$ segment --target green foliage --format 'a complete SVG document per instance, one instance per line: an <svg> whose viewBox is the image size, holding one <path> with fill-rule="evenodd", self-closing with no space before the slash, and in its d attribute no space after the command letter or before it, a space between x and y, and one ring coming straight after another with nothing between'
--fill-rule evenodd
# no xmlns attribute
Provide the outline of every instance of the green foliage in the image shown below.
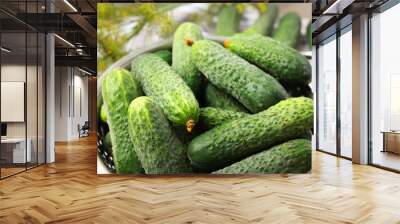
<svg viewBox="0 0 400 224"><path fill-rule="evenodd" d="M150 25L158 30L161 36L167 36L171 35L175 28L175 20L169 15L168 11L180 5L178 4L167 3L163 4L145 3L141 4L125 4L103 3L98 4L98 29L97 33L98 53L98 72L104 71L106 67L126 54L125 44L133 37L139 34L146 25ZM126 32L121 31L123 27L132 27L133 27Z"/></svg>
<svg viewBox="0 0 400 224"><path fill-rule="evenodd" d="M169 11L184 4L172 3L138 3L134 4L126 3L99 3L97 8L98 12L97 33L98 72L102 72L111 64L127 54L126 43L141 32L145 26L150 26L152 31L156 30L157 34L163 37L171 36L177 26L176 21L170 15ZM223 7L233 3L210 3L206 11L195 11L187 15L183 20L193 22L204 28L215 26L215 18ZM254 7L262 13L269 9L267 3L236 3L236 9L240 16L245 11L246 7ZM127 32L126 27L131 27Z"/></svg>

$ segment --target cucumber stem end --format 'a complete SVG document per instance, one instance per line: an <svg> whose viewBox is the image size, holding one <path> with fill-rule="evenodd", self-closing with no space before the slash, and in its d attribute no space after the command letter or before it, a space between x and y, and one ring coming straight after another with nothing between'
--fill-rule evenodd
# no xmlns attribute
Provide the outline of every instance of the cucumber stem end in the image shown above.
<svg viewBox="0 0 400 224"><path fill-rule="evenodd" d="M190 133L191 133L195 125L195 121L192 119L191 119L187 121L186 124L186 130Z"/></svg>

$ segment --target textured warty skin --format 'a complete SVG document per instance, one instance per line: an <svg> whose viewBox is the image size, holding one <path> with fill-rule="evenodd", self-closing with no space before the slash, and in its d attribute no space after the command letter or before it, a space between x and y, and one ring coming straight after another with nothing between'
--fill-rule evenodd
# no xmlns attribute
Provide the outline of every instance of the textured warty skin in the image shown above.
<svg viewBox="0 0 400 224"><path fill-rule="evenodd" d="M130 105L128 114L129 118L129 132L139 158L146 174L167 174L190 173L192 172L191 166L186 154L186 149L171 129L167 119L158 105L151 97L144 96L134 99Z"/></svg>

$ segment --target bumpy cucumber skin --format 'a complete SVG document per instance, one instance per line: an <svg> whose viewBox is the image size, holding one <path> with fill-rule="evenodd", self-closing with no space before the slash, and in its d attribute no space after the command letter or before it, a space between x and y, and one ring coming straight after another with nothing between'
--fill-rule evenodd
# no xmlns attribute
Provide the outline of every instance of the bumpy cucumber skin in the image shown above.
<svg viewBox="0 0 400 224"><path fill-rule="evenodd" d="M192 172L191 166L186 155L186 149L173 132L170 127L169 123L158 104L149 97L144 96L137 98L131 102L128 112L129 128L129 132L139 158L146 174L167 174L188 173Z"/></svg>
<svg viewBox="0 0 400 224"><path fill-rule="evenodd" d="M109 124L112 145L114 162L116 167L116 172L122 174L137 174L143 171L139 160L134 149L135 147L132 143L128 131L128 117L127 115L129 104L133 99L142 95L142 92L140 86L131 73L124 69L115 69L105 75L104 81L102 83L102 93L105 107L106 107L108 126Z"/></svg>
<svg viewBox="0 0 400 224"><path fill-rule="evenodd" d="M276 18L278 13L278 9L276 5L272 4L268 4L268 7L266 12L260 15L252 25L243 32L248 33L257 33L263 35L269 36L273 30L274 24Z"/></svg>
<svg viewBox="0 0 400 224"><path fill-rule="evenodd" d="M307 173L311 168L311 141L304 139L295 139L276 146L251 156L247 157L247 158L213 173L216 174L262 174L285 173Z"/></svg>
<svg viewBox="0 0 400 224"><path fill-rule="evenodd" d="M207 83L207 85L205 89L205 104L210 107L220 108L223 109L240 112L248 112L246 108L242 105L234 98L228 94L219 89L210 83Z"/></svg>
<svg viewBox="0 0 400 224"><path fill-rule="evenodd" d="M158 56L170 65L172 64L172 52L168 50L160 50L153 53L154 54Z"/></svg>
<svg viewBox="0 0 400 224"><path fill-rule="evenodd" d="M186 125L188 121L192 120L196 123L198 121L199 111L199 105L193 93L186 83L183 80L167 63L157 56L153 54L142 54L134 59L132 63L132 71L139 79L143 89L147 96L152 96L158 104L159 103L166 117L175 125L182 126Z"/></svg>
<svg viewBox="0 0 400 224"><path fill-rule="evenodd" d="M192 90L195 95L198 95L202 80L202 76L193 62L191 52L191 44L196 41L203 39L203 36L200 27L192 23L187 22L180 25L175 32L174 36L173 47L173 54L172 67L182 78Z"/></svg>
<svg viewBox="0 0 400 224"><path fill-rule="evenodd" d="M307 59L297 51L294 49L286 46L271 38L255 34L238 34L225 41L225 46L236 54L261 68L282 83L299 84L308 84L311 79L311 66Z"/></svg>
<svg viewBox="0 0 400 224"><path fill-rule="evenodd" d="M279 82L269 75L240 57L225 49L222 46L215 42L207 40L202 40L194 43L192 47L192 52L195 63L197 67L207 78L211 83L235 98L243 105L252 112L256 113L265 109L288 97L286 90L281 85Z"/></svg>
<svg viewBox="0 0 400 224"><path fill-rule="evenodd" d="M311 99L303 97L291 98L284 100L264 111L257 114L234 120L227 122L208 131L200 135L192 140L188 147L188 156L193 166L205 169L219 169L238 161L261 150L292 139L302 137L307 130L311 130L313 126L313 103Z"/></svg>
<svg viewBox="0 0 400 224"><path fill-rule="evenodd" d="M217 21L216 27L215 34L221 36L230 36L238 32L240 20L240 16L236 8L236 4L231 4L229 5L223 6L218 16Z"/></svg>
<svg viewBox="0 0 400 224"><path fill-rule="evenodd" d="M293 48L297 46L299 40L300 34L301 25L301 21L300 16L295 13L291 12L286 14L281 18L281 19L278 26L274 32L272 37L276 40L279 41L284 44Z"/></svg>
<svg viewBox="0 0 400 224"><path fill-rule="evenodd" d="M199 119L202 127L207 130L225 123L232 120L242 118L250 115L246 113L227 110L211 107L203 107L205 108L200 108L200 117Z"/></svg>

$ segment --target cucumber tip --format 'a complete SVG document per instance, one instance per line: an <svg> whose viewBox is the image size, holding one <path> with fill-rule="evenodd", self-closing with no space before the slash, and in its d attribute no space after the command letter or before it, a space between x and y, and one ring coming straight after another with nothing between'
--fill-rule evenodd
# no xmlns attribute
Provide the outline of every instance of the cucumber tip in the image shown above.
<svg viewBox="0 0 400 224"><path fill-rule="evenodd" d="M230 42L227 38L226 40L224 40L223 44L224 48L229 48Z"/></svg>
<svg viewBox="0 0 400 224"><path fill-rule="evenodd" d="M193 44L193 40L191 39L184 39L184 41L185 45L190 46L194 45Z"/></svg>
<svg viewBox="0 0 400 224"><path fill-rule="evenodd" d="M195 121L192 119L191 119L187 121L186 124L186 130L190 133L191 133L195 125Z"/></svg>

